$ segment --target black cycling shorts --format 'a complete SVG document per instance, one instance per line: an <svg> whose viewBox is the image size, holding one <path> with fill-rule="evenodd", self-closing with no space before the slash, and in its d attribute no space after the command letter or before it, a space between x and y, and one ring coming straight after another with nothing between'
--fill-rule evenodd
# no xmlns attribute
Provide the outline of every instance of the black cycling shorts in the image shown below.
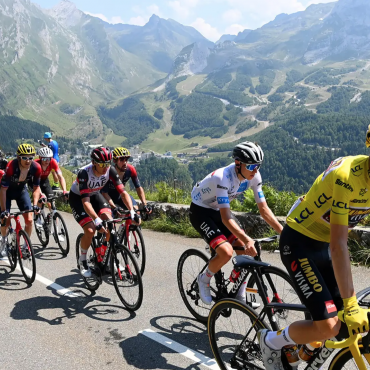
<svg viewBox="0 0 370 370"><path fill-rule="evenodd" d="M69 203L71 207L73 216L74 216L75 220L79 223L81 227L85 226L86 224L93 221L91 217L87 214L83 206L82 200L80 195L74 193L74 192L70 191L69 196ZM112 215L111 209L108 203L101 193L96 193L90 196L90 202L94 210L100 218L103 213L107 214Z"/></svg>
<svg viewBox="0 0 370 370"><path fill-rule="evenodd" d="M47 198L48 199L53 196L54 196L54 193L52 189L48 178L44 179L46 180L41 180L40 183L40 187L41 191Z"/></svg>
<svg viewBox="0 0 370 370"><path fill-rule="evenodd" d="M337 311L342 309L343 303L335 277L330 254L329 244L325 242L317 241L302 234L286 225L281 234L279 247L282 261L294 282L298 294L302 302L308 309L314 321L323 320L337 316Z"/></svg>
<svg viewBox="0 0 370 370"><path fill-rule="evenodd" d="M237 239L225 225L223 224L220 212L212 209L202 207L195 204L191 202L190 208L190 212L189 216L191 224L198 232L206 242L211 248L215 249L221 244L227 241L231 244ZM232 217L237 223L241 227L239 222L233 214Z"/></svg>

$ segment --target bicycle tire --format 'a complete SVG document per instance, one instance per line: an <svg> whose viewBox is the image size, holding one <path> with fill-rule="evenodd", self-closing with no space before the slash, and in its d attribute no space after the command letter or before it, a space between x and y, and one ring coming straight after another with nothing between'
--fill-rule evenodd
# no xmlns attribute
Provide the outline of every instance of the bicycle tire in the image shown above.
<svg viewBox="0 0 370 370"><path fill-rule="evenodd" d="M91 292L95 291L99 288L100 284L99 280L96 277L86 278L81 275L86 286L88 290L93 291ZM76 241L76 257L77 267L80 272L79 258L80 256L80 244L81 238L85 235L82 233L80 233L77 238ZM87 257L88 264L90 267L90 269L93 265L95 272L95 264L94 262L96 258L95 257L95 252L91 253L90 249L93 250L91 244L88 250ZM89 253L90 250L90 255Z"/></svg>
<svg viewBox="0 0 370 370"><path fill-rule="evenodd" d="M119 244L123 244L127 247L137 260L140 269L140 273L142 277L145 269L146 261L146 251L145 244L141 229L137 226L134 230L129 230L129 237L128 241L125 234L124 238L124 242ZM131 245L129 241L131 240L130 235L134 236L133 237L134 245ZM139 242L140 244L137 243Z"/></svg>
<svg viewBox="0 0 370 370"><path fill-rule="evenodd" d="M34 226L36 234L40 243L43 247L44 248L48 245L50 236L49 230L49 226L47 225L46 218L43 210L40 214L36 215L36 219L34 221ZM43 223L41 228L37 228L36 221L39 217L43 219Z"/></svg>
<svg viewBox="0 0 370 370"><path fill-rule="evenodd" d="M70 248L70 245L69 236L65 221L59 212L55 212L53 218L53 228L54 236L55 240L63 255L63 256L67 256L69 252ZM64 237L66 243L65 246L60 242L61 237ZM62 226L63 227L57 226L57 222L58 218L60 222Z"/></svg>
<svg viewBox="0 0 370 370"><path fill-rule="evenodd" d="M219 300L212 308L208 320L208 334L211 348L216 361L221 370L238 369L259 368L264 369L262 358L258 342L257 335L258 330L268 328L265 322L258 319L258 313L252 309L249 305L245 304L238 300L229 298ZM249 333L254 332L249 340ZM258 365L254 362L258 360ZM233 330L235 326L235 333Z"/></svg>
<svg viewBox="0 0 370 370"><path fill-rule="evenodd" d="M28 284L32 284L34 282L36 275L36 262L32 244L30 239L28 235L24 230L20 230L18 235L19 237L17 244L18 257L21 270L23 276ZM27 251L20 251L25 242L27 245ZM27 262L33 266L25 266ZM24 243L20 242L22 237L24 239Z"/></svg>
<svg viewBox="0 0 370 370"><path fill-rule="evenodd" d="M301 300L296 292L294 284L292 279L286 272L279 268L274 266L267 266L260 268L260 272L262 273L264 285L267 291L267 295L270 302L279 302L279 298L283 303L295 304L302 304ZM311 320L311 316L308 313L290 310L275 310L275 316L279 327L285 327L294 322L300 320ZM249 295L253 296L254 295L247 292L247 303L259 314L263 306L262 300L260 300L260 308L257 308L251 301ZM252 273L247 282L247 288L257 288L254 275ZM266 279L268 275L270 279Z"/></svg>
<svg viewBox="0 0 370 370"><path fill-rule="evenodd" d="M349 348L346 348L342 349L338 352L336 354L332 360L328 368L328 370L353 370L358 369L357 365L354 362L353 357L351 353ZM365 363L369 369L370 365L370 354L364 354L364 350L362 345L359 345L359 348ZM348 365L352 361L353 361L352 365ZM369 363L367 365L366 362L367 362Z"/></svg>
<svg viewBox="0 0 370 370"><path fill-rule="evenodd" d="M206 323L208 318L209 313L212 306L204 304L201 300L199 294L198 286L196 279L202 269L208 264L209 258L206 254L199 250L195 249L187 249L180 257L177 268L177 278L180 294L186 306L192 315L200 322ZM185 265L186 261L193 257L195 257L194 261L190 261L189 268ZM211 284L215 282L213 278L210 284L215 291L215 287ZM190 276L187 279L186 276Z"/></svg>
<svg viewBox="0 0 370 370"><path fill-rule="evenodd" d="M10 234L9 232L8 237L8 242L6 246L7 250L7 255L10 267L10 272L12 272L16 269L17 263L17 246L10 243L9 240L16 240L16 236L14 231Z"/></svg>
<svg viewBox="0 0 370 370"><path fill-rule="evenodd" d="M135 258L128 248L122 244L116 244L111 253L110 260L111 274L113 282L117 295L124 306L130 311L135 311L139 309L142 303L143 297L143 285L139 267ZM132 289L127 289L127 284L123 290L120 289L121 283L127 283L133 287L138 287L137 299L128 301L127 294L128 290L132 291ZM124 266L124 270L122 270L122 266ZM125 295L121 293L125 291Z"/></svg>

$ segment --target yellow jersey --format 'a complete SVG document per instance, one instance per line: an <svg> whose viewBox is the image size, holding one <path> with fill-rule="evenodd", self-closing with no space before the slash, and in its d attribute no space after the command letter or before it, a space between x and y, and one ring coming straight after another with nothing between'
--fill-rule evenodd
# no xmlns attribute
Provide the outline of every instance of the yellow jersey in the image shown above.
<svg viewBox="0 0 370 370"><path fill-rule="evenodd" d="M318 177L305 197L297 201L289 212L287 218L287 224L295 230L313 239L326 242L330 242L330 223L340 225L348 226L349 231L353 228L364 218L370 213L370 181L369 156L359 155L339 158L333 161L325 172Z"/></svg>

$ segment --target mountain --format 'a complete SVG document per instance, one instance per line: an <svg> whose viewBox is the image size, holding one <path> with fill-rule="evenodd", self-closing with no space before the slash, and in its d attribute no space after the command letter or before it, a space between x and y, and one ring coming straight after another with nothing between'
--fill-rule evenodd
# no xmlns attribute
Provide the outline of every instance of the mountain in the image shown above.
<svg viewBox="0 0 370 370"><path fill-rule="evenodd" d="M118 44L124 49L138 56L147 61L160 71L165 72L169 72L171 68L173 61L183 48L195 42L202 42L212 47L213 43L206 39L197 31L193 27L185 26L171 19L165 20L153 14L147 24L142 27L133 29L132 31L113 35ZM108 31L113 30L109 26Z"/></svg>
<svg viewBox="0 0 370 370"><path fill-rule="evenodd" d="M224 42L225 41L234 41L234 39L238 36L229 34L224 34L224 36L223 34L219 40L215 42L216 45Z"/></svg>

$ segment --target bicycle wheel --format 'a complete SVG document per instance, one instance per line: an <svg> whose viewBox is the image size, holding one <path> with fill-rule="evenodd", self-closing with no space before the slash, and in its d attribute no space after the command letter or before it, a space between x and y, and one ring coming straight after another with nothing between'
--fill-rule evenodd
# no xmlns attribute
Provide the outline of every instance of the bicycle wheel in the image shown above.
<svg viewBox="0 0 370 370"><path fill-rule="evenodd" d="M123 244L117 244L112 251L110 258L111 273L114 286L118 296L124 306L131 311L135 311L140 308L143 298L143 285L139 267L135 258L131 252Z"/></svg>
<svg viewBox="0 0 370 370"><path fill-rule="evenodd" d="M42 210L43 211L39 213L41 214L36 215L34 222L34 226L36 234L41 244L44 248L48 245L49 241L49 227L46 221L46 219L44 211ZM37 221L41 221L41 224L37 224L36 220Z"/></svg>
<svg viewBox="0 0 370 370"><path fill-rule="evenodd" d="M31 285L34 281L36 276L36 263L33 249L31 241L28 235L24 230L20 230L18 236L19 234L19 243L17 248L19 261L21 270L26 282Z"/></svg>
<svg viewBox="0 0 370 370"><path fill-rule="evenodd" d="M61 215L57 212L55 212L53 218L53 231L55 240L59 247L63 255L66 256L68 255L70 249L70 245L68 231L64 220Z"/></svg>
<svg viewBox="0 0 370 370"><path fill-rule="evenodd" d="M178 287L182 298L187 308L194 317L201 322L206 323L208 318L209 313L212 306L204 304L200 298L197 277L200 272L204 271L208 264L209 258L206 254L196 249L189 249L180 256L177 269L177 275ZM211 281L211 293L215 301L216 292L217 290L215 286L215 281L214 277Z"/></svg>
<svg viewBox="0 0 370 370"><path fill-rule="evenodd" d="M328 368L328 370L358 370L358 366L357 366L349 349L350 348L344 348L337 353L331 362ZM362 358L365 364L367 369L369 369L370 367L370 354L364 354L364 350L362 345L359 345L360 351L362 355Z"/></svg>
<svg viewBox="0 0 370 370"><path fill-rule="evenodd" d="M272 266L260 268L260 273L268 300L268 302L275 302L293 304L302 304L299 297L295 290L293 281L287 273L279 268ZM308 313L290 310L277 309L275 312L278 326L282 328L287 326L292 323L299 320L311 319ZM263 308L263 302L258 291L254 276L252 274L247 282L247 291L246 295L247 299L246 303L250 305L256 312L260 313Z"/></svg>
<svg viewBox="0 0 370 370"><path fill-rule="evenodd" d="M208 320L208 334L211 347L213 353L216 361L221 370L238 369L264 369L264 367L257 337L257 332L261 329L268 328L265 322L257 319L258 315L251 307L237 300L227 298L216 302L211 311Z"/></svg>
<svg viewBox="0 0 370 370"><path fill-rule="evenodd" d="M13 242L16 240L16 235L14 231L13 232L8 234L8 242L6 246L7 250L7 255L10 267L10 271L13 272L15 269L17 265L17 250L16 243Z"/></svg>
<svg viewBox="0 0 370 370"><path fill-rule="evenodd" d="M94 250L92 245L89 246L87 253L87 263L90 268L92 271L92 276L89 278L82 277L87 288L91 291L96 291L98 288L101 282L101 276L100 271L98 267L96 267L96 258ZM85 235L82 233L80 234L79 234L76 240L76 255L77 267L79 271L80 269L79 259L80 257L80 244L81 238ZM100 280L99 278L100 275Z"/></svg>
<svg viewBox="0 0 370 370"><path fill-rule="evenodd" d="M120 243L125 245L135 257L137 261L140 271L142 277L145 269L146 257L145 244L141 229L138 227L133 228L135 229L130 229L129 233L128 238L124 237L124 243Z"/></svg>

